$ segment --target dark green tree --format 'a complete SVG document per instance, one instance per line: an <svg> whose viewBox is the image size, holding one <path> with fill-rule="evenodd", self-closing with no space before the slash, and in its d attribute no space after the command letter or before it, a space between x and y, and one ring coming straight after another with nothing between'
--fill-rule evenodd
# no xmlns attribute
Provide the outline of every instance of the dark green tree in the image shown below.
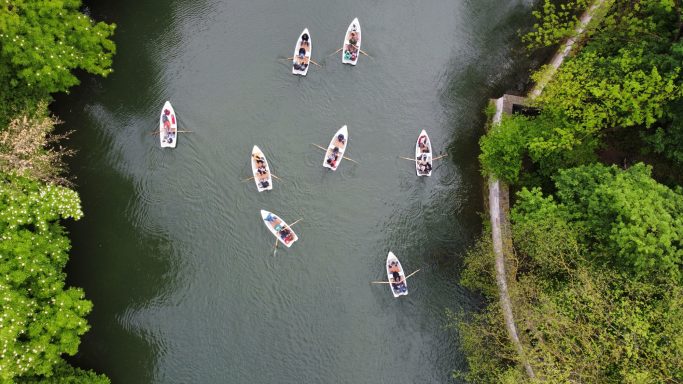
<svg viewBox="0 0 683 384"><path fill-rule="evenodd" d="M556 188L555 198L542 196L539 190L522 190L514 210L518 222L525 222L521 218L535 215L539 212L552 212L552 216L561 218L578 230L582 237L581 242L589 246L592 253L599 260L635 273L636 276L663 277L680 281L683 264L683 196L651 178L651 168L642 164L638 164L626 170L595 164L560 171L554 179Z"/></svg>

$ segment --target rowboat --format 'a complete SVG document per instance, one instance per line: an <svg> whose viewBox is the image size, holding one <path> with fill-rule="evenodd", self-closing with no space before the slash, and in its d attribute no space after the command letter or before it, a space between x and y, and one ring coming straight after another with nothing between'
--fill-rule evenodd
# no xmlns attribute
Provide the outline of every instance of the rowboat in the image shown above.
<svg viewBox="0 0 683 384"><path fill-rule="evenodd" d="M272 177L267 160L265 156L259 148L258 146L254 145L251 156L251 163L252 171L257 188L259 192L266 190L272 190Z"/></svg>
<svg viewBox="0 0 683 384"><path fill-rule="evenodd" d="M332 138L324 157L323 162L323 166L335 171L343 158L344 153L346 149L349 137L348 134L347 126L345 125L338 130Z"/></svg>
<svg viewBox="0 0 683 384"><path fill-rule="evenodd" d="M174 110L169 101L166 101L162 109L160 116L159 129L160 145L162 148L166 147L175 148L177 143L177 122Z"/></svg>
<svg viewBox="0 0 683 384"><path fill-rule="evenodd" d="M277 216L270 212L265 210L261 210L261 215L264 222L267 227L276 238L283 244L287 247L289 247L298 240L298 236L294 232L286 223Z"/></svg>
<svg viewBox="0 0 683 384"><path fill-rule="evenodd" d="M418 176L430 176L432 172L432 151L431 142L425 130L422 130L417 140L415 148L415 158L416 172Z"/></svg>
<svg viewBox="0 0 683 384"><path fill-rule="evenodd" d="M292 74L304 76L308 73L307 72L309 67L312 49L312 43L308 29L306 27L303 31L297 41L294 52L293 57L293 63Z"/></svg>
<svg viewBox="0 0 683 384"><path fill-rule="evenodd" d="M386 267L389 284L391 288L393 296L397 297L408 294L407 284L404 272L402 267L397 257L392 253L394 252L389 252L386 261Z"/></svg>
<svg viewBox="0 0 683 384"><path fill-rule="evenodd" d="M354 19L349 26L346 33L342 48L342 63L353 65L355 66L358 60L360 54L361 40L361 28L358 19L354 17Z"/></svg>

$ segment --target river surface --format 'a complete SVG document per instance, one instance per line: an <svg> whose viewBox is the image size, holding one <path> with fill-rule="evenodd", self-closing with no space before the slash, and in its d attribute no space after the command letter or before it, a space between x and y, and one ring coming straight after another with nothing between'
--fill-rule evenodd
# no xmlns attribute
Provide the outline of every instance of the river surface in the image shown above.
<svg viewBox="0 0 683 384"><path fill-rule="evenodd" d="M315 1L118 0L92 2L88 11L95 18L117 23L114 73L107 79L87 77L69 96L61 96L53 109L74 133L68 144L80 150L71 165L86 217L68 226L74 243L68 271L70 284L83 287L95 306L89 318L92 328L84 337L74 364L106 373L116 383L454 383L451 372L466 366L455 332L446 328L446 309L468 312L480 306L480 299L457 285L464 251L481 232L482 182L476 157L486 100L525 81L529 61L517 46L517 29L530 25L530 1L473 0ZM436 162L431 178L416 178L414 164L399 157L411 157L419 130L428 131L435 151L449 154ZM395 299L387 286L369 282L386 279L384 264L388 250L397 254L407 272L422 270L409 280L410 295ZM249 154L256 143L267 155L274 173L281 178L270 192L257 193L254 183L240 181L250 176ZM268 209L290 222L302 219L294 228L301 239L291 247L273 250L274 238L261 221L259 209ZM359 162L342 161L336 173L322 167L323 153L310 143L326 145L334 132L346 123L351 138L345 155ZM291 75L291 65L277 59L291 56L296 41L304 26L311 31L313 59L323 67L312 66L305 78ZM182 131L176 149L160 149L155 130L164 100L173 102ZM372 57L361 56L356 67L341 64L340 54L329 55L340 47L347 27L355 16L362 23L362 49Z"/></svg>

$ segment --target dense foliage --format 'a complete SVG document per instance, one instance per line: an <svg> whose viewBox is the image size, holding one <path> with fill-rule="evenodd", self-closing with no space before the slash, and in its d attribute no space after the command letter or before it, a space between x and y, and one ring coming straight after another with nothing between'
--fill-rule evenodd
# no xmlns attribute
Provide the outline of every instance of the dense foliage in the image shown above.
<svg viewBox="0 0 683 384"><path fill-rule="evenodd" d="M492 132L482 139L482 148L515 148L518 157L528 155L545 176L550 176L559 168L592 162L590 154L600 147L605 134L626 129L639 130L643 139L644 150L659 153L683 166L682 115L683 90L680 72L683 61L683 21L679 4L671 0L641 0L633 2L605 2L602 17L589 28L590 33L583 37L583 46L577 54L567 59L535 102L542 110L540 117L522 123L525 128L520 130L517 124L505 124L500 128L511 133ZM526 39L536 45L552 44L571 34L576 25L578 10L586 7L586 1L569 2L560 6L546 0L543 11L537 14L543 21ZM500 164L484 153L482 160L484 171L512 183L518 182L514 175L521 171L521 164ZM542 68L534 76L538 81L546 74ZM524 133L521 139L515 134L520 131Z"/></svg>
<svg viewBox="0 0 683 384"><path fill-rule="evenodd" d="M517 192L510 218L514 258L508 265L508 286L518 332L524 351L524 360L532 365L539 382L560 383L683 383L683 188L664 186L652 178L652 166L641 164L636 159L648 160L665 170L683 170L683 83L680 72L683 61L683 17L680 0L643 0L626 2L605 0L579 41L577 50L563 64L534 103L541 111L537 117L509 116L480 140L482 172L509 182ZM484 294L490 301L485 310L469 317L453 316L469 361L469 370L458 374L473 383L517 383L530 382L519 364L522 359L512 347L504 325L497 294L490 240L485 236L467 254L461 283ZM537 13L540 22L523 38L531 47L550 46L574 35L579 15L593 2L588 0L546 1ZM616 167L595 162L606 152L620 153L625 150L609 146L623 144L613 137L628 139L631 160ZM533 76L538 80L548 75L544 68Z"/></svg>
<svg viewBox="0 0 683 384"><path fill-rule="evenodd" d="M72 86L78 84L78 80L72 72L75 68L94 74L106 76L111 72L112 57L115 51L115 45L109 38L113 33L115 25L99 22L97 23L79 11L81 0L42 1L30 0L0 0L0 83L4 85L0 89L0 124L4 124L14 114L27 108L35 107L39 101L50 97L51 93L67 91Z"/></svg>
<svg viewBox="0 0 683 384"><path fill-rule="evenodd" d="M512 214L512 230L517 259L514 281L509 282L517 322L528 359L538 376L551 383L581 382L602 383L672 383L683 381L683 291L680 272L683 249L683 196L657 183L649 175L649 169L641 164L626 170L595 164L561 171L555 179L557 193L545 196L537 189L521 191ZM459 326L472 370L465 375L471 382L504 382L512 376L520 383L525 381L515 363L519 359L509 346L498 303L494 300L485 311ZM463 283L474 289L496 286L491 274L493 257L489 246L483 241L468 254ZM493 298L491 290L483 291Z"/></svg>
<svg viewBox="0 0 683 384"><path fill-rule="evenodd" d="M0 294L2 301L0 308L0 379L6 383L18 378L49 377L55 373L55 367L63 364L61 355L65 353L71 355L77 352L79 336L89 329L85 317L90 312L92 304L84 298L83 290L75 288L65 288L63 269L68 259L69 241L59 220L70 218L79 219L82 215L78 195L70 189L52 185L46 185L21 177L1 177L0 183Z"/></svg>
<svg viewBox="0 0 683 384"><path fill-rule="evenodd" d="M80 11L81 0L0 0L0 84L0 166L0 368L0 383L109 383L109 378L72 367L62 359L64 355L75 355L82 335L89 327L85 319L92 307L81 289L65 287L64 268L67 262L70 243L59 220L81 217L80 201L76 192L57 184L68 185L63 158L73 152L58 145L58 141L66 136L53 134L57 119L50 116L46 106L53 92L65 92L79 81L72 72L79 70L103 76L108 76L115 47L110 38L116 26L92 20Z"/></svg>

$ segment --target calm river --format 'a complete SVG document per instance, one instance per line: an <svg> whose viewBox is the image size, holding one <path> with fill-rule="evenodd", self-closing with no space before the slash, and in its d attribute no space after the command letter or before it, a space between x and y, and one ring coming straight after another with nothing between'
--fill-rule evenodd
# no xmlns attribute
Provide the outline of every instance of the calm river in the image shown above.
<svg viewBox="0 0 683 384"><path fill-rule="evenodd" d="M233 0L119 0L92 2L88 11L96 18L117 23L114 73L107 79L84 78L82 85L60 99L53 109L75 133L68 144L80 151L71 164L86 216L69 227L73 241L68 283L83 287L95 306L75 364L107 374L116 383L453 383L451 371L465 366L454 331L445 329L445 309L472 311L480 301L457 284L464 249L481 233L482 187L476 156L486 100L523 84L529 63L516 45L518 29L529 25L530 1L472 0L431 1ZM416 178L414 164L398 157L412 155L418 132L426 128L436 151L450 155L437 163L431 178ZM386 278L384 262L390 249L398 256L407 272L422 270L409 280L410 295L395 300L387 286L369 283ZM344 160L335 173L321 167L323 154L310 143L327 145L333 133L347 123L351 139L346 154L360 165ZM273 251L274 238L261 221L259 210L269 209L290 222L303 218L294 228L301 239L290 248ZM254 143L266 153L276 176L275 190L258 194L253 182L240 182L251 175L248 156ZM173 102L182 131L176 149L161 149L154 131L164 100ZM297 38L305 26L310 30L315 62L305 78L291 75L291 66L277 59L291 56ZM362 49L373 57L361 56L356 68L342 64L338 53L349 22L358 16L363 30Z"/></svg>

